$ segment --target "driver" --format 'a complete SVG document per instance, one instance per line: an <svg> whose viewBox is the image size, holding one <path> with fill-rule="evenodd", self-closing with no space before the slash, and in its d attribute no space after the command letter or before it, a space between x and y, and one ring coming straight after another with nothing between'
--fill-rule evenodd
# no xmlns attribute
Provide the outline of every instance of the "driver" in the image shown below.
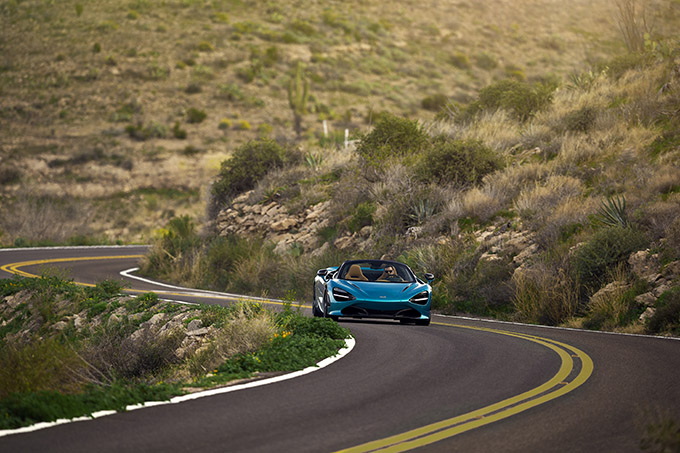
<svg viewBox="0 0 680 453"><path fill-rule="evenodd" d="M401 280L401 279L396 272L394 267L392 265L388 265L388 266L384 268L383 272L379 278L378 280L382 280L393 281L398 279Z"/></svg>

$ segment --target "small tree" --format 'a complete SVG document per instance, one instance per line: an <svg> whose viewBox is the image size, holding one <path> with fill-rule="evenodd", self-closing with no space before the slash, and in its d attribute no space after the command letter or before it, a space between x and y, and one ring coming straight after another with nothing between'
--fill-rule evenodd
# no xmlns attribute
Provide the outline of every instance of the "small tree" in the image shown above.
<svg viewBox="0 0 680 453"><path fill-rule="evenodd" d="M294 128L298 137L300 137L302 130L302 116L308 112L306 108L309 96L309 81L305 76L303 72L302 63L298 60L295 71L289 82L288 89L288 96L289 104L294 116Z"/></svg>

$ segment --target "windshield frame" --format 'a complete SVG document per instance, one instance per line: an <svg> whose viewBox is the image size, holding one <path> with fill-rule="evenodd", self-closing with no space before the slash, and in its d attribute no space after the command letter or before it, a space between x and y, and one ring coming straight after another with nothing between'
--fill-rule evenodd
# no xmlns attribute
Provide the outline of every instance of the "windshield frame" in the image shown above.
<svg viewBox="0 0 680 453"><path fill-rule="evenodd" d="M338 270L335 277L340 280L354 282L379 283L405 283L409 284L418 282L417 278L411 269L406 264L394 261L386 260L372 260L350 260L343 263ZM347 278L346 277L352 265L359 265L366 280ZM391 266L394 270L397 277L388 277L386 271Z"/></svg>

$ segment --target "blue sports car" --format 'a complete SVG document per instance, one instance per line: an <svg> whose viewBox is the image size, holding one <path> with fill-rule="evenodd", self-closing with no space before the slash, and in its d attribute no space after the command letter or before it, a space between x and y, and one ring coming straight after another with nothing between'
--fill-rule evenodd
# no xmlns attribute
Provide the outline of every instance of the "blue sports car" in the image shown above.
<svg viewBox="0 0 680 453"><path fill-rule="evenodd" d="M313 315L317 317L329 317L336 320L341 317L354 318L373 318L394 319L404 323L414 323L420 325L430 325L432 289L430 285L434 278L433 274L424 274L426 282L419 280L408 266L399 262L383 260L352 260L344 262L340 267L331 267L319 270L314 281L314 299L312 305Z"/></svg>

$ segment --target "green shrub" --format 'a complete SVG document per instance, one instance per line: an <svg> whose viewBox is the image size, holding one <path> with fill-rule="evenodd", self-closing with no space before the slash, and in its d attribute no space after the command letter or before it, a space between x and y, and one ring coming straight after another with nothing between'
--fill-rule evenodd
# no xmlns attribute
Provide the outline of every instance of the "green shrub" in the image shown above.
<svg viewBox="0 0 680 453"><path fill-rule="evenodd" d="M197 50L201 52L210 52L214 50L214 46L209 42L205 41L202 41L197 44Z"/></svg>
<svg viewBox="0 0 680 453"><path fill-rule="evenodd" d="M133 124L126 126L125 130L132 139L139 141L143 141L154 138L165 138L168 134L168 128L162 124L155 122L147 125L144 125L140 123L133 125Z"/></svg>
<svg viewBox="0 0 680 453"><path fill-rule="evenodd" d="M584 106L577 110L571 112L564 117L564 126L567 131L578 132L588 132L592 127L597 117L597 109L589 106Z"/></svg>
<svg viewBox="0 0 680 453"><path fill-rule="evenodd" d="M446 105L448 101L448 97L443 94L440 93L425 97L421 102L421 105L424 109L437 112L441 110Z"/></svg>
<svg viewBox="0 0 680 453"><path fill-rule="evenodd" d="M222 162L220 172L212 188L212 193L218 202L223 202L241 192L252 189L260 178L273 169L281 168L290 157L284 148L274 141L266 139L249 142L239 147L230 158Z"/></svg>
<svg viewBox="0 0 680 453"><path fill-rule="evenodd" d="M475 65L481 69L490 70L494 69L499 65L496 59L488 54L482 53L475 56Z"/></svg>
<svg viewBox="0 0 680 453"><path fill-rule="evenodd" d="M206 119L207 115L205 111L194 108L189 108L187 111L187 122L190 123L200 123Z"/></svg>
<svg viewBox="0 0 680 453"><path fill-rule="evenodd" d="M634 228L627 228L616 226L599 230L587 242L577 249L573 257L573 264L577 280L586 291L596 291L606 280L608 271L618 265L626 262L630 254L643 248L647 245L647 241L643 234Z"/></svg>
<svg viewBox="0 0 680 453"><path fill-rule="evenodd" d="M468 56L460 52L457 52L452 55L450 60L452 65L460 69L468 69L472 66Z"/></svg>
<svg viewBox="0 0 680 453"><path fill-rule="evenodd" d="M656 302L656 311L652 317L648 319L646 329L648 333L655 334L666 332L676 335L680 335L680 287L676 286L662 294Z"/></svg>
<svg viewBox="0 0 680 453"><path fill-rule="evenodd" d="M178 139L186 139L187 135L187 134L186 130L182 129L179 122L175 122L175 123L172 130L173 134L174 137Z"/></svg>
<svg viewBox="0 0 680 453"><path fill-rule="evenodd" d="M434 181L440 183L452 183L459 186L467 186L478 184L484 176L502 167L502 160L495 152L480 141L474 140L450 140L440 136L435 142L432 148L424 152L416 167L416 173L422 181Z"/></svg>
<svg viewBox="0 0 680 453"><path fill-rule="evenodd" d="M392 156L403 156L413 153L418 153L429 144L428 137L419 123L387 113L381 114L375 126L371 132L361 137L360 143L357 147L357 153L367 161L373 163L378 163Z"/></svg>
<svg viewBox="0 0 680 453"><path fill-rule="evenodd" d="M534 83L524 82L512 79L506 79L492 84L482 89L479 94L478 99L468 107L463 118L468 119L482 111L493 111L499 109L503 109L513 113L518 120L525 121L534 116L537 112L546 107L552 102L553 93L556 88L555 83Z"/></svg>
<svg viewBox="0 0 680 453"><path fill-rule="evenodd" d="M42 340L35 339L24 345L7 344L0 347L0 399L5 398L12 393L47 390L73 391L78 388L79 383L73 381L69 368L76 370L83 366L73 348L53 338L46 338ZM0 421L3 415L0 411Z"/></svg>
<svg viewBox="0 0 680 453"><path fill-rule="evenodd" d="M373 214L375 213L376 207L373 203L369 202L364 202L357 205L352 216L350 218L347 225L349 230L352 232L356 232L365 226L371 225L373 222Z"/></svg>

